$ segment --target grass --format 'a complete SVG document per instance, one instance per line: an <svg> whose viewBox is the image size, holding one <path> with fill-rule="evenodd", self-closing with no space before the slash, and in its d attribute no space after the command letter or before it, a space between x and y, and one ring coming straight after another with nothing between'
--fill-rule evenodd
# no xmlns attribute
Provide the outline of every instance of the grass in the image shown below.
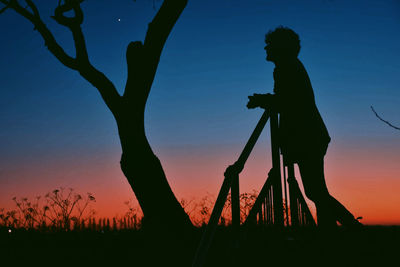
<svg viewBox="0 0 400 267"><path fill-rule="evenodd" d="M342 227L328 233L314 228L288 229L279 230L272 228L261 227L248 230L246 237L242 236L240 244L236 247L231 227L221 226L217 230L213 244L210 249L207 266L346 266L388 266L389 262L397 260L400 241L400 226L368 226L354 232ZM134 230L125 230L95 231L97 230L43 232L36 230L17 229L9 233L8 228L0 228L0 238L1 254L12 260L13 266L20 266L24 265L37 266L45 264L70 264L76 266L101 266L105 265L118 266L126 265L133 266L163 266L167 263L172 264L167 266L190 266L196 248L203 230L199 227L192 237L185 239L176 239L172 236L162 239L144 229Z"/></svg>
<svg viewBox="0 0 400 267"><path fill-rule="evenodd" d="M195 231L186 236L177 236L166 229L150 230L142 226L140 209L128 201L126 215L109 219L105 218L95 218L90 204L96 201L92 193L84 197L70 189L56 189L42 197L38 197L34 200L14 198L16 209L7 211L0 208L0 255L4 262L10 262L14 266L65 265L82 266L190 266L204 229L204 224L208 220L214 201L210 195L199 200L181 201L181 203L197 227ZM242 228L239 237L230 226L230 199L228 199L206 261L206 266L390 266L399 264L398 253L400 246L400 226L366 226L362 229L354 230L339 227L333 231L323 231L317 228L279 229L268 226L260 226L246 229ZM247 215L258 193L241 193L240 200L243 220Z"/></svg>

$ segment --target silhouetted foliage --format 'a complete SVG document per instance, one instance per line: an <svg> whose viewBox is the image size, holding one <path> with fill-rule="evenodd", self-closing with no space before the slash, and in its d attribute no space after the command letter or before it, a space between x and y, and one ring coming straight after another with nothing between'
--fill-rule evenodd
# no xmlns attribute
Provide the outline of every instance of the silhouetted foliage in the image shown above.
<svg viewBox="0 0 400 267"><path fill-rule="evenodd" d="M180 202L191 219L194 225L198 226L202 226L208 223L213 208L215 203L215 197L209 194L199 199L194 198L190 200L182 199ZM240 218L242 223L244 222L247 216L257 197L258 193L255 189L250 193L245 192L240 194L239 198L240 200L240 206L241 214ZM231 206L232 202L231 198L231 194L228 194L227 200L225 203L219 222L220 225L230 225L232 222Z"/></svg>
<svg viewBox="0 0 400 267"><path fill-rule="evenodd" d="M13 198L16 208L8 211L0 207L0 227L34 229L50 231L55 230L73 230L77 231L86 230L100 231L121 230L138 230L142 228L143 213L135 201L130 200L123 203L126 207L126 211L123 215L110 218L95 217L96 215L93 205L95 198L92 194L88 193L83 197L72 189L59 188L48 193L43 197L39 196L35 197L33 201L27 198ZM182 199L180 202L190 217L194 225L200 227L207 224L213 207L215 202L215 197L209 194L199 199L193 198L189 201ZM252 193L240 193L241 223L245 220L259 193L254 189ZM231 214L231 197L229 193L220 221L220 225L228 226L232 223ZM166 222L170 218L164 218Z"/></svg>
<svg viewBox="0 0 400 267"><path fill-rule="evenodd" d="M63 188L59 188L47 193L44 197L38 196L33 200L29 200L28 198L12 198L16 205L16 209L6 212L4 208L0 209L0 226L6 227L32 229L42 229L40 230L50 229L65 230L78 229L83 226L91 220L95 214L95 211L91 208L91 203L95 202L95 197L89 192L85 197L77 193L71 188L67 189Z"/></svg>

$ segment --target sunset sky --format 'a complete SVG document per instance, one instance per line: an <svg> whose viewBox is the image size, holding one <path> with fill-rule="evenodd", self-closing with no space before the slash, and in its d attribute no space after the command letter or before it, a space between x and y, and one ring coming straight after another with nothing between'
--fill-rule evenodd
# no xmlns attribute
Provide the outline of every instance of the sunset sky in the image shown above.
<svg viewBox="0 0 400 267"><path fill-rule="evenodd" d="M400 127L400 2L396 0L317 0L313 1L223 0L190 0L166 43L147 105L145 123L149 141L162 163L172 189L179 199L199 198L208 194L216 196L222 183L224 169L236 160L263 111L246 109L247 96L256 93L273 92L273 64L265 61L264 34L280 25L290 27L299 34L302 48L299 57L307 70L313 86L317 105L332 138L325 160L327 185L331 193L366 224L400 224L400 131L391 128L376 118L370 108L371 104L381 116ZM12 198L42 195L58 187L74 188L78 192L91 192L98 198L95 208L100 216L114 216L125 212L124 201L134 199L134 195L119 166L121 151L115 121L96 90L76 72L62 65L45 47L41 37L27 20L12 10L6 10L0 17L1 32L0 55L0 207L13 208ZM162 2L146 0L128 1L87 0L81 5L85 15L83 26L91 63L113 81L121 94L126 81L125 51L129 41L144 40L147 27ZM268 125L241 176L241 192L260 190L271 165ZM74 55L71 33L50 18L58 1L38 1L37 4L43 19L67 52Z"/></svg>

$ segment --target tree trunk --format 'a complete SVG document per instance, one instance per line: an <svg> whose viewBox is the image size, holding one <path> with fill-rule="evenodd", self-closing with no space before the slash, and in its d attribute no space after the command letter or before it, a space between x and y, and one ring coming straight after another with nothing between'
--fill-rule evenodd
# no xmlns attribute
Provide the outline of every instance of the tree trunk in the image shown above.
<svg viewBox="0 0 400 267"><path fill-rule="evenodd" d="M158 228L158 230L171 230L175 232L185 232L193 230L193 225L189 218L172 191L166 177L160 161L153 152L149 144L145 134L144 123L144 117L142 112L135 112L133 115L128 107L118 115L117 120L118 129L122 147L121 168L132 188L142 209L144 216L144 227Z"/></svg>
<svg viewBox="0 0 400 267"><path fill-rule="evenodd" d="M166 34L161 31L160 26L162 20L168 18L169 13L159 13L150 25L145 42L131 42L128 46L126 54L128 69L128 78L124 93L114 114L117 122L119 135L122 149L121 168L133 190L143 211L145 224L157 228L166 228L180 231L193 230L193 225L188 216L176 198L169 185L160 161L152 150L146 136L144 122L145 107L152 85L159 61L163 45L174 23L172 23ZM175 17L175 22L187 2L182 1L181 6Z"/></svg>

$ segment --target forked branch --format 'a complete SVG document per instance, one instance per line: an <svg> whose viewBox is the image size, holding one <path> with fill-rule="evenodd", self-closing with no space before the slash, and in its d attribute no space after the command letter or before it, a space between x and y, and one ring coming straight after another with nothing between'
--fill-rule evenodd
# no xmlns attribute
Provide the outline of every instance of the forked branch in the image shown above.
<svg viewBox="0 0 400 267"><path fill-rule="evenodd" d="M5 4L5 7L1 10L3 11L9 8L14 10L21 15L27 19L34 25L34 29L38 31L41 35L45 41L45 45L54 56L63 64L68 67L72 69L77 69L76 63L74 59L66 54L62 47L58 44L52 34L40 18L38 10L34 3L30 0L26 0L26 2L30 8L31 8L32 12L25 8L21 6L17 0L0 0L1 3Z"/></svg>
<svg viewBox="0 0 400 267"><path fill-rule="evenodd" d="M76 51L76 59L79 65L85 65L89 64L88 55L84 38L81 28L81 24L83 23L83 13L80 5L84 0L65 0L65 4L60 4L55 10L55 15L51 17L58 23L70 29L73 35ZM75 15L74 17L68 17L64 16L64 13L73 10Z"/></svg>
<svg viewBox="0 0 400 267"><path fill-rule="evenodd" d="M147 33L144 42L144 46L146 50L147 55L149 56L148 60L153 64L153 72L157 68L160 56L165 43L172 29L183 10L187 4L187 0L165 0L156 15L152 21L149 25ZM154 78L154 73L152 73Z"/></svg>
<svg viewBox="0 0 400 267"><path fill-rule="evenodd" d="M165 0L161 6L153 20L149 24L144 42L133 42L129 45L127 50L128 72L128 79L124 95L124 97L134 99L135 105L140 109L144 108L145 103L156 73L162 50L167 39L173 27L187 4L187 0ZM136 90L138 84L141 89L140 91Z"/></svg>
<svg viewBox="0 0 400 267"><path fill-rule="evenodd" d="M9 7L8 3L7 5L0 9L0 14L2 14L5 10L9 8Z"/></svg>
<svg viewBox="0 0 400 267"><path fill-rule="evenodd" d="M84 0L65 0L63 4L59 0L59 4L55 11L53 18L60 24L70 29L73 35L76 52L76 57L74 58L66 54L63 48L58 44L53 35L41 19L37 8L33 1L29 0L24 0L31 11L26 8L22 7L20 3L16 0L0 0L6 6L0 11L4 12L9 7L30 21L34 25L34 29L38 31L45 41L45 45L54 56L63 64L69 68L76 70L88 81L97 88L106 104L115 116L120 97L115 87L112 83L106 76L91 65L89 61L84 36L81 29L81 25L83 21L83 14L80 5ZM73 10L75 15L74 17L66 17L63 13Z"/></svg>

